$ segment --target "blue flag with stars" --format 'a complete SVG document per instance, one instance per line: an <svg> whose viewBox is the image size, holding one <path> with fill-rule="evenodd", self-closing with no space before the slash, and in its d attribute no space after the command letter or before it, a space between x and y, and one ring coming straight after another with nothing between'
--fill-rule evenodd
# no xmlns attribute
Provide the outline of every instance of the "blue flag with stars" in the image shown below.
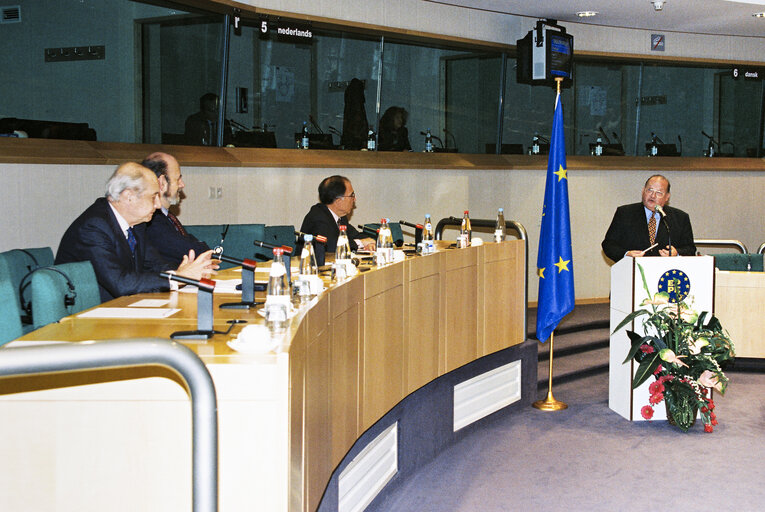
<svg viewBox="0 0 765 512"><path fill-rule="evenodd" d="M536 335L541 342L546 341L562 319L573 310L575 297L568 192L568 180L567 175L562 105L558 94L554 113L540 235L537 265L539 281Z"/></svg>

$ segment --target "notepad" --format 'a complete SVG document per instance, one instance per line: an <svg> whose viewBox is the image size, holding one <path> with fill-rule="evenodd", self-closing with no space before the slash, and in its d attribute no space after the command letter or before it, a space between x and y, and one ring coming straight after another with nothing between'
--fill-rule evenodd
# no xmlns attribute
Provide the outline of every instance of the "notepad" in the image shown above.
<svg viewBox="0 0 765 512"><path fill-rule="evenodd" d="M99 307L77 315L78 318L100 318L145 319L159 319L168 317L180 311L180 309L166 308L150 308L128 307L121 308L113 307Z"/></svg>

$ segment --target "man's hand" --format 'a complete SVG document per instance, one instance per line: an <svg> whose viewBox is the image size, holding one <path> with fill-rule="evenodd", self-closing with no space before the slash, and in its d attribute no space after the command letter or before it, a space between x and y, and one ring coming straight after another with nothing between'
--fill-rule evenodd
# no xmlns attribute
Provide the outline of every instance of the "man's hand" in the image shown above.
<svg viewBox="0 0 765 512"><path fill-rule="evenodd" d="M659 252L660 256L665 257L672 256L676 256L679 254L674 246L667 246L667 248L665 249L659 249Z"/></svg>
<svg viewBox="0 0 765 512"><path fill-rule="evenodd" d="M376 243L373 239L369 238L364 238L359 240L362 244L364 249L368 251L373 252L376 250Z"/></svg>
<svg viewBox="0 0 765 512"><path fill-rule="evenodd" d="M194 251L190 250L188 255L184 255L182 262L176 270L176 274L193 279L198 279L209 277L213 271L218 268L217 260L211 258L213 251L209 250L196 257Z"/></svg>
<svg viewBox="0 0 765 512"><path fill-rule="evenodd" d="M646 251L635 250L631 250L626 253L626 256L633 257L643 257L645 252Z"/></svg>

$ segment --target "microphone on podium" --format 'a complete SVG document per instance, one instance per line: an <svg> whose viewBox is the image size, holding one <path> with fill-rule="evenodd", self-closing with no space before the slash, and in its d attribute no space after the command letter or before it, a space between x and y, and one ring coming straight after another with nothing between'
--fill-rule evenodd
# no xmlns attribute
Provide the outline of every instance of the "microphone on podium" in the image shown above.
<svg viewBox="0 0 765 512"><path fill-rule="evenodd" d="M314 240L321 243L326 243L327 241L327 237L322 235L313 234ZM302 239L303 236L310 233L305 233L301 231L295 230L294 232L296 236L300 237ZM270 248L274 248L273 246ZM291 249L290 252L291 254Z"/></svg>
<svg viewBox="0 0 765 512"><path fill-rule="evenodd" d="M282 249L284 252L284 254L292 254L293 250L290 246L282 245L280 246L261 241L255 240L253 244L260 247L273 250L273 249L278 248Z"/></svg>
<svg viewBox="0 0 765 512"><path fill-rule="evenodd" d="M672 256L672 252L671 235L670 227L667 221L667 215L664 210L662 206L657 204L655 207L655 211L659 213L662 217L667 229L668 237L669 255Z"/></svg>
<svg viewBox="0 0 765 512"><path fill-rule="evenodd" d="M186 277L170 272L161 272L159 275L165 278L178 282L197 287L197 329L188 331L178 331L171 333L170 339L209 339L217 332L213 330L213 291L215 287L215 282L209 279L203 278L199 280Z"/></svg>
<svg viewBox="0 0 765 512"><path fill-rule="evenodd" d="M424 226L421 224L410 223L400 219L399 224L402 225L416 229L415 230L415 246L418 246L422 241L422 237Z"/></svg>

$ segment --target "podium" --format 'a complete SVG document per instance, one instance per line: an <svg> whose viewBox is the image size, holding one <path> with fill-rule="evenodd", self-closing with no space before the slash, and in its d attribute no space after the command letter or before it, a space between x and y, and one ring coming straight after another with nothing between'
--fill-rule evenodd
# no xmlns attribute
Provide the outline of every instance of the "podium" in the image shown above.
<svg viewBox="0 0 765 512"><path fill-rule="evenodd" d="M714 258L710 256L679 257L645 257L639 258L625 257L614 265L611 270L610 322L609 379L609 408L630 421L642 421L640 409L649 403L649 386L654 379L650 378L636 389L632 390L632 380L638 365L633 360L623 364L631 345L626 331L630 330L643 335L642 316L614 334L614 329L628 314L641 308L650 310L651 305L640 306L644 300L660 291L670 291L670 300L674 303L675 293L691 308L699 312L706 311L714 313ZM653 419L666 419L665 407L656 407ZM642 267L648 289L647 294L638 264ZM675 277L680 284L678 291L671 288Z"/></svg>

